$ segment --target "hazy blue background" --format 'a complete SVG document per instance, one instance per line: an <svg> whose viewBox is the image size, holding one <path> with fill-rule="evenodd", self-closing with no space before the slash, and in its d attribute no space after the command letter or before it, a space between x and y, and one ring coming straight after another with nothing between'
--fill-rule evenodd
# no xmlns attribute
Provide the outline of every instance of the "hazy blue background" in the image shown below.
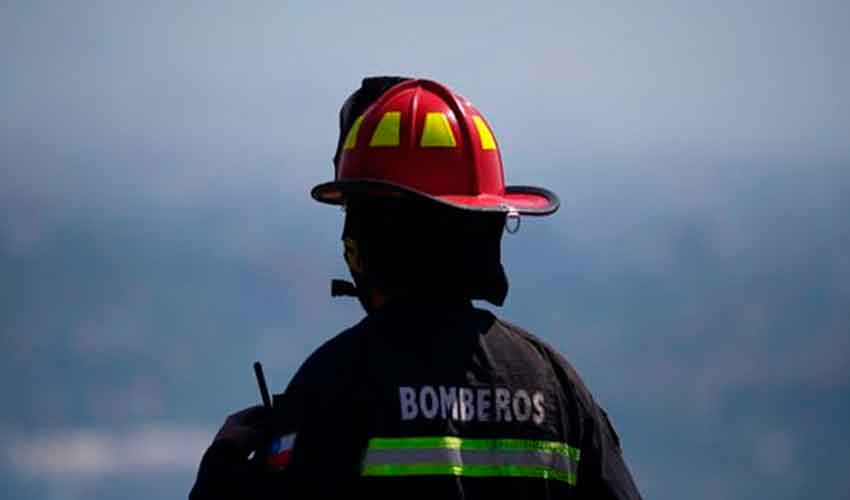
<svg viewBox="0 0 850 500"><path fill-rule="evenodd" d="M505 258L512 289L502 315L536 332L572 360L616 424L638 483L647 499L850 498L850 192L850 5L847 1L707 1L703 2L440 2L241 2L7 1L0 4L0 440L0 498L141 499L183 497L191 486L200 454L226 413L258 401L250 362L263 359L271 385L280 391L309 351L362 316L356 302L331 300L327 280L345 274L339 241L341 212L309 200L309 187L330 178L339 104L364 75L388 73L431 77L448 83L483 110L501 143L509 183L546 185L561 195L563 207L554 217L525 221L518 235L505 237Z"/></svg>

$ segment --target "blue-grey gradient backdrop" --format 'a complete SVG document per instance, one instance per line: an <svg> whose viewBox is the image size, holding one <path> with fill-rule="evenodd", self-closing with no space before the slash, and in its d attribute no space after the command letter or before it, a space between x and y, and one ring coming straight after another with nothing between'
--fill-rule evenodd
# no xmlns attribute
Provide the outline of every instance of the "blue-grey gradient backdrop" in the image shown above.
<svg viewBox="0 0 850 500"><path fill-rule="evenodd" d="M562 209L553 217L528 221L503 245L512 291L500 314L533 330L571 359L619 428L628 460L646 499L849 498L850 380L850 4L844 1L594 2L311 2L37 1L4 1L0 7L0 452L0 498L141 499L183 497L191 486L200 453L226 413L258 401L250 362L263 359L271 384L279 392L308 353L362 315L355 302L330 300L327 279L345 274L339 241L341 212L312 202L307 190L330 176L339 104L364 75L388 73L431 77L452 85L485 112L500 142L509 183L546 185L562 196Z"/></svg>

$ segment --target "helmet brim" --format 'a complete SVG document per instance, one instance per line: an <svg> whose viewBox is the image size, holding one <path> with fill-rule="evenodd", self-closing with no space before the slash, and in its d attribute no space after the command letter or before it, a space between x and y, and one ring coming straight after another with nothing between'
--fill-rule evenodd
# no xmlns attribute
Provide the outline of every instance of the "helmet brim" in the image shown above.
<svg viewBox="0 0 850 500"><path fill-rule="evenodd" d="M311 197L320 202L333 205L343 205L347 197L351 195L383 196L429 200L441 204L468 211L491 212L516 212L524 215L543 216L552 214L559 208L560 202L556 194L544 188L529 186L506 186L504 195L432 195L390 182L374 179L355 179L327 182L315 186L311 191Z"/></svg>

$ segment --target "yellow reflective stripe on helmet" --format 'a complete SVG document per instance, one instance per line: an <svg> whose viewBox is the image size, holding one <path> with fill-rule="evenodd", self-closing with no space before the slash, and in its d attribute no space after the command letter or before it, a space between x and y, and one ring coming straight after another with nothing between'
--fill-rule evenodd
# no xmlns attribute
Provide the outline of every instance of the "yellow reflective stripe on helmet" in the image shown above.
<svg viewBox="0 0 850 500"><path fill-rule="evenodd" d="M481 117L476 115L477 116L473 116L473 120L481 141L481 146L483 150L496 150L496 145L495 140L488 126Z"/></svg>
<svg viewBox="0 0 850 500"><path fill-rule="evenodd" d="M391 111L384 114L374 131L369 145L373 147L378 146L399 146L400 142L400 133L401 111Z"/></svg>
<svg viewBox="0 0 850 500"><path fill-rule="evenodd" d="M456 142L452 130L447 117L444 113L436 112L428 112L426 115L422 134L420 142L420 146L425 147L456 147Z"/></svg>
<svg viewBox="0 0 850 500"><path fill-rule="evenodd" d="M361 124L363 120L364 116L360 114L356 119L349 130L344 141L343 150L349 150L354 149Z"/></svg>

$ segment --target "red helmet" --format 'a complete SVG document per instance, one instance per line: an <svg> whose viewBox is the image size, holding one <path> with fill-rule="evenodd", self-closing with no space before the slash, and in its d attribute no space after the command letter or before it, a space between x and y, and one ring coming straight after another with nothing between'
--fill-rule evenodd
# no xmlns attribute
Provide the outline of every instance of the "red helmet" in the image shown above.
<svg viewBox="0 0 850 500"><path fill-rule="evenodd" d="M347 194L356 192L422 197L463 209L478 211L495 211L533 215L549 215L557 210L560 202L555 194L543 188L524 186L505 186L503 169L498 144L488 124L471 103L441 84L433 81L408 79L396 84L384 92L343 130L337 156L335 180L315 186L310 194L319 202L341 205Z"/></svg>

